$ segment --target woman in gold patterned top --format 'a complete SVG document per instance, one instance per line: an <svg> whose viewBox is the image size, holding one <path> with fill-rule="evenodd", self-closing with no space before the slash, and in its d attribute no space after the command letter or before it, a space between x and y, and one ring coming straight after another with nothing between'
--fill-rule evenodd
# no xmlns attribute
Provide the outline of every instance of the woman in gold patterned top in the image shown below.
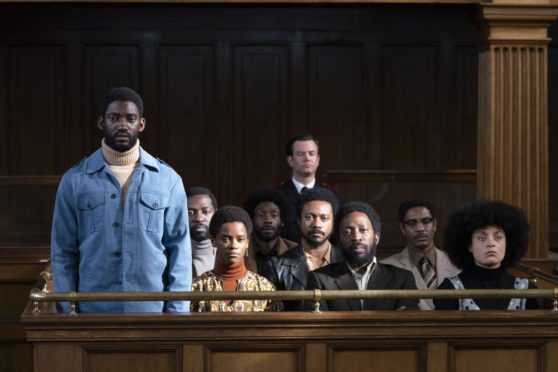
<svg viewBox="0 0 558 372"><path fill-rule="evenodd" d="M212 243L217 249L214 269L195 278L192 287L192 291L275 291L274 285L265 278L246 269L244 258L248 247L253 226L250 218L246 212L238 207L230 206L218 209L211 220L209 230ZM276 301L267 300L205 301L192 301L190 307L191 312L245 312L278 311L280 306Z"/></svg>

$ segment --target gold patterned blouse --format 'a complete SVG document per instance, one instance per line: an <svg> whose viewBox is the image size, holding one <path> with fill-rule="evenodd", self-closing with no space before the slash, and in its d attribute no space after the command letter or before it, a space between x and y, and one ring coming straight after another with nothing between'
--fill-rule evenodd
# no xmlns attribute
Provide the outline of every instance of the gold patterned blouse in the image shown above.
<svg viewBox="0 0 558 372"><path fill-rule="evenodd" d="M190 305L190 311L195 312L248 312L279 311L281 306L276 301L268 300L236 300L232 302L226 301L203 301L192 301ZM246 275L238 282L237 291L274 291L275 287L269 280L251 271L247 271ZM192 291L197 291L218 292L223 291L223 278L211 271L209 271L194 279L192 287Z"/></svg>

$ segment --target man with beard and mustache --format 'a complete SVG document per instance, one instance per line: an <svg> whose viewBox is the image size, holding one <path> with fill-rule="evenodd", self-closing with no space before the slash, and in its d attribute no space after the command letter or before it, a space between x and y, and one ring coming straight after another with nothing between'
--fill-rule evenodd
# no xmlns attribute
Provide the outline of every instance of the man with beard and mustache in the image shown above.
<svg viewBox="0 0 558 372"><path fill-rule="evenodd" d="M254 228L248 251L249 261L249 270L262 274L266 262L272 257L281 255L297 246L297 244L289 240L281 238L280 235L289 206L282 193L276 189L270 188L258 190L249 195L243 206L253 220Z"/></svg>
<svg viewBox="0 0 558 372"><path fill-rule="evenodd" d="M302 239L299 246L286 252L281 256L274 256L266 264L264 268L264 275L274 283L279 290L305 290L308 272L324 266L344 260L342 252L329 241L333 232L333 220L338 207L336 195L327 189L319 188L313 188L301 196L301 206L299 212L299 222ZM294 311L302 309L302 301L284 301L285 310Z"/></svg>
<svg viewBox="0 0 558 372"><path fill-rule="evenodd" d="M300 198L307 190L316 189L325 189L333 192L339 205L339 190L325 182L320 182L316 180L316 173L320 163L319 142L315 137L307 133L301 133L290 138L286 145L286 159L289 166L292 170L292 175L290 180L283 183L276 188L283 193L290 207L283 220L284 226L281 235L284 238L299 243L301 238L298 222L299 218L297 214L300 209L301 202Z"/></svg>
<svg viewBox="0 0 558 372"><path fill-rule="evenodd" d="M379 216L370 205L360 202L351 202L344 205L336 215L334 227L335 234L346 258L346 262L332 264L309 273L306 289L311 290L317 289L326 290L362 290L393 289L416 289L412 274L408 271L391 266L377 263L375 256L377 245L380 239L381 224ZM352 299L320 301L320 310L327 311L372 310L398 310L409 309L418 310L418 300L410 299ZM305 309L313 308L313 302L305 301Z"/></svg>
<svg viewBox="0 0 558 372"><path fill-rule="evenodd" d="M194 278L214 268L216 251L210 239L209 226L211 220L218 207L215 195L208 189L204 187L191 187L186 190L188 201L188 212L190 232L192 248L192 256L193 272L192 277Z"/></svg>
<svg viewBox="0 0 558 372"><path fill-rule="evenodd" d="M98 150L65 173L57 191L52 227L51 252L54 290L58 292L124 292L147 291L188 291L191 286L191 250L187 216L187 200L181 177L168 165L146 152L140 145L138 136L145 129L146 121L143 115L143 100L134 90L124 87L111 89L104 99L97 122L98 129L102 131L104 137ZM77 310L81 312L185 312L189 310L188 301L171 301L166 303L160 302L79 302ZM70 308L68 303L60 303L62 310L67 312Z"/></svg>
<svg viewBox="0 0 558 372"><path fill-rule="evenodd" d="M420 198L415 198L407 200L400 204L399 211L400 229L407 242L406 249L381 261L383 263L392 265L412 272L418 289L436 289L446 278L450 278L459 274L460 270L453 265L445 252L435 247L434 238L437 226L434 206L430 201ZM434 310L434 305L432 299L421 299L419 305L422 310Z"/></svg>

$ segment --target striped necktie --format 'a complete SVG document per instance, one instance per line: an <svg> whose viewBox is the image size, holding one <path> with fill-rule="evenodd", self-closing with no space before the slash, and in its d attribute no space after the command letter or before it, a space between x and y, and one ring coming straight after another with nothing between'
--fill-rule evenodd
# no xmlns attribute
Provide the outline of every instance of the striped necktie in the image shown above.
<svg viewBox="0 0 558 372"><path fill-rule="evenodd" d="M421 274L424 280L427 289L432 289L436 288L436 273L434 269L425 255L420 261L420 266Z"/></svg>

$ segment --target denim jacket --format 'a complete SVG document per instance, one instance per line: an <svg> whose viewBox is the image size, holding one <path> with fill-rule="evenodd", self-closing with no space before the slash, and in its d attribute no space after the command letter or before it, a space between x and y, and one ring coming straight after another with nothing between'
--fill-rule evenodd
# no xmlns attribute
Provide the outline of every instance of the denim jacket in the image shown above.
<svg viewBox="0 0 558 372"><path fill-rule="evenodd" d="M191 290L192 264L186 197L181 178L172 168L149 154L140 147L140 158L130 180L126 202L123 207L120 185L106 162L100 149L65 173L57 191L51 235L51 256L54 290L58 292L123 292L146 291L187 291ZM79 312L187 312L190 306L185 300L165 303L161 302L83 302L79 304ZM68 311L69 303L61 303L62 309Z"/></svg>

